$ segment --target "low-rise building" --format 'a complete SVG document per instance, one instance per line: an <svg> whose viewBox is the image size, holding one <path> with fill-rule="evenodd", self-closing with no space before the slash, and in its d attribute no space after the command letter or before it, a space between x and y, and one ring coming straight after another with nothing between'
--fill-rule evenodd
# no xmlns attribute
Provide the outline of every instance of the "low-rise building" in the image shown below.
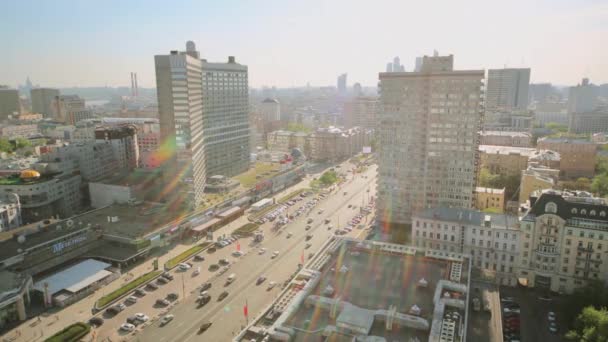
<svg viewBox="0 0 608 342"><path fill-rule="evenodd" d="M529 198L531 194L539 190L552 189L554 188L560 170L550 169L535 168L531 166L527 169L522 171L519 195L519 203L525 203Z"/></svg>
<svg viewBox="0 0 608 342"><path fill-rule="evenodd" d="M587 112L574 112L569 114L569 132L579 134L590 134L608 131L608 108L602 108Z"/></svg>
<svg viewBox="0 0 608 342"><path fill-rule="evenodd" d="M530 287L562 293L570 293L591 281L607 282L608 278L608 254L606 253L608 234L608 206L605 200L592 197L588 192L563 192L552 190L546 190L530 196L530 206L521 219L520 263L517 276L521 284Z"/></svg>
<svg viewBox="0 0 608 342"><path fill-rule="evenodd" d="M412 236L413 244L417 247L434 249L440 251L454 252L469 255L472 260L473 271L481 272L486 279L490 279L501 285L517 285L517 269L519 254L520 225L517 217L505 214L490 214L474 210L442 207L427 209L413 216L412 221Z"/></svg>
<svg viewBox="0 0 608 342"><path fill-rule="evenodd" d="M22 124L20 125L4 125L0 126L0 136L7 138L26 138L32 136L38 135L40 133L37 125L33 124Z"/></svg>
<svg viewBox="0 0 608 342"><path fill-rule="evenodd" d="M525 132L505 131L482 131L480 135L481 141L480 145L495 145L502 146L525 147L531 147L531 137L530 133Z"/></svg>
<svg viewBox="0 0 608 342"><path fill-rule="evenodd" d="M545 137L538 140L537 145L538 149L546 149L558 152L561 156L560 165L560 169L562 176L567 178L588 177L593 177L595 170L597 148L596 144L586 139L554 138Z"/></svg>
<svg viewBox="0 0 608 342"><path fill-rule="evenodd" d="M475 208L482 211L489 209L501 213L504 211L505 205L505 188L501 189L482 187L476 187L474 195Z"/></svg>
<svg viewBox="0 0 608 342"><path fill-rule="evenodd" d="M0 200L0 231L6 231L17 228L22 225L21 212L21 206L19 200L19 195L12 193L1 194L5 197Z"/></svg>
<svg viewBox="0 0 608 342"><path fill-rule="evenodd" d="M521 171L527 168L529 158L537 151L533 148L489 145L479 145L481 168L486 168L491 172L496 174L519 175Z"/></svg>

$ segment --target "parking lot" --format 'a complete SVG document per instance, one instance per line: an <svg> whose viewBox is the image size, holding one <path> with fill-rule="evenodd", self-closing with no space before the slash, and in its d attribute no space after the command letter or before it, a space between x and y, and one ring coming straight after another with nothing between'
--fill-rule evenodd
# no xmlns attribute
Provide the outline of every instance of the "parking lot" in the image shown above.
<svg viewBox="0 0 608 342"><path fill-rule="evenodd" d="M467 333L467 341L476 342L498 342L503 341L502 336L502 332L501 311L498 287L492 284L472 281L470 286L472 287L471 298L479 298L482 302L484 297L486 298L489 310L485 310L482 303L478 312L474 310L472 303L469 303L469 313Z"/></svg>
<svg viewBox="0 0 608 342"><path fill-rule="evenodd" d="M559 297L551 297L545 298L544 294L535 290L522 288L502 287L500 289L501 298L508 297L512 297L516 303L520 305L520 322L521 340L526 342L531 341L565 341L563 336L566 332L567 323L563 321L559 311ZM548 317L548 312L554 312L556 317L556 321L557 332L554 333L549 331L549 327L550 321Z"/></svg>

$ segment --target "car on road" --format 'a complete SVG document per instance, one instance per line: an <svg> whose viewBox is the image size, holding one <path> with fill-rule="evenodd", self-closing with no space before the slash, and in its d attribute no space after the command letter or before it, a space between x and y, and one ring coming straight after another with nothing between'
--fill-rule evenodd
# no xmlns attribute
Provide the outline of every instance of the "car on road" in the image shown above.
<svg viewBox="0 0 608 342"><path fill-rule="evenodd" d="M178 299L179 295L176 293L169 293L168 295L167 293L166 299L170 301L174 301Z"/></svg>
<svg viewBox="0 0 608 342"><path fill-rule="evenodd" d="M127 332L131 332L135 330L135 326L132 324L128 323L124 323L120 326L119 330Z"/></svg>
<svg viewBox="0 0 608 342"><path fill-rule="evenodd" d="M555 312L551 311L549 311L547 315L547 317L550 322L554 322L556 319L556 317Z"/></svg>
<svg viewBox="0 0 608 342"><path fill-rule="evenodd" d="M171 304L170 303L168 300L164 299L157 299L155 303L158 306L165 307Z"/></svg>
<svg viewBox="0 0 608 342"><path fill-rule="evenodd" d="M129 316L128 318L127 316L126 322L135 326L139 325L141 322L136 318L138 317L133 316Z"/></svg>
<svg viewBox="0 0 608 342"><path fill-rule="evenodd" d="M135 316L138 321L143 322L147 322L149 319L150 318L146 315L142 313L136 313Z"/></svg>
<svg viewBox="0 0 608 342"><path fill-rule="evenodd" d="M200 274L201 270L200 266L198 267L193 271L192 276L195 277L193 276L198 276Z"/></svg>
<svg viewBox="0 0 608 342"><path fill-rule="evenodd" d="M162 277L170 281L174 280L174 276L172 275L168 272L164 272L161 274L161 278Z"/></svg>
<svg viewBox="0 0 608 342"><path fill-rule="evenodd" d="M217 249L214 247L210 247L207 249L207 253L212 253L216 252Z"/></svg>
<svg viewBox="0 0 608 342"><path fill-rule="evenodd" d="M146 291L143 289L139 288L134 291L134 294L139 296L142 297L146 295Z"/></svg>
<svg viewBox="0 0 608 342"><path fill-rule="evenodd" d="M211 298L210 293L209 295L208 291L201 291L200 295L198 296L197 301L200 304L198 305L203 305L207 303Z"/></svg>
<svg viewBox="0 0 608 342"><path fill-rule="evenodd" d="M311 229L311 225L307 225L305 228L306 232L307 231Z"/></svg>
<svg viewBox="0 0 608 342"><path fill-rule="evenodd" d="M226 298L229 294L227 291L223 291L218 297L218 301L220 301Z"/></svg>
<svg viewBox="0 0 608 342"><path fill-rule="evenodd" d="M346 207L350 209L352 206L351 204L350 204Z"/></svg>
<svg viewBox="0 0 608 342"><path fill-rule="evenodd" d="M209 264L208 270L214 272L212 271L217 271L215 270L219 269L220 266L216 264L211 264L210 266Z"/></svg>
<svg viewBox="0 0 608 342"><path fill-rule="evenodd" d="M163 326L167 324L173 320L174 319L174 315L170 314L166 314L168 315L163 316L160 321L160 326Z"/></svg>
<svg viewBox="0 0 608 342"><path fill-rule="evenodd" d="M236 275L237 274L233 273L231 274L230 274L226 281L226 285L228 285L235 281L236 279Z"/></svg>
<svg viewBox="0 0 608 342"><path fill-rule="evenodd" d="M201 292L205 291L211 288L212 286L213 285L209 282L204 282L206 283L202 284L201 288Z"/></svg>
<svg viewBox="0 0 608 342"><path fill-rule="evenodd" d="M194 261L203 261L205 260L204 256L198 254L194 256Z"/></svg>
<svg viewBox="0 0 608 342"><path fill-rule="evenodd" d="M232 253L232 256L236 257L240 257L244 255L245 253L241 251L236 251Z"/></svg>
<svg viewBox="0 0 608 342"><path fill-rule="evenodd" d="M279 251L274 251L271 256L272 259L276 258L279 254Z"/></svg>
<svg viewBox="0 0 608 342"><path fill-rule="evenodd" d="M199 334L204 332L213 324L210 322L205 322L207 323L203 323L199 329L198 334L199 332Z"/></svg>
<svg viewBox="0 0 608 342"><path fill-rule="evenodd" d="M311 219L310 217L307 221L307 224L311 224L313 221L312 217Z"/></svg>
<svg viewBox="0 0 608 342"><path fill-rule="evenodd" d="M126 298L125 303L131 305L136 303L137 301L137 297L133 296L130 296Z"/></svg>
<svg viewBox="0 0 608 342"><path fill-rule="evenodd" d="M322 209L321 208L318 212L319 215L323 213L325 211Z"/></svg>
<svg viewBox="0 0 608 342"><path fill-rule="evenodd" d="M550 332L554 334L558 332L557 324L554 322L550 322L549 327L550 328L548 328Z"/></svg>
<svg viewBox="0 0 608 342"><path fill-rule="evenodd" d="M520 313L520 309L518 308L511 308L505 307L503 310L504 313L508 313L511 312L516 313Z"/></svg>
<svg viewBox="0 0 608 342"><path fill-rule="evenodd" d="M294 235L290 232L289 231L286 237L287 238L289 238L293 236Z"/></svg>
<svg viewBox="0 0 608 342"><path fill-rule="evenodd" d="M260 248L258 252L259 255L261 255L265 253L266 252L266 248Z"/></svg>
<svg viewBox="0 0 608 342"><path fill-rule="evenodd" d="M273 289L276 285L277 283L274 281L270 281L272 282L269 282L267 289L268 290L269 290Z"/></svg>
<svg viewBox="0 0 608 342"><path fill-rule="evenodd" d="M266 277L264 276L260 276L256 281L256 285L259 285L263 283L266 279Z"/></svg>
<svg viewBox="0 0 608 342"><path fill-rule="evenodd" d="M103 325L104 321L101 317L99 317L95 316L97 317L92 317L88 322L91 326L98 327L102 325Z"/></svg>
<svg viewBox="0 0 608 342"><path fill-rule="evenodd" d="M307 234L305 238L307 242L309 240L314 236L312 234Z"/></svg>
<svg viewBox="0 0 608 342"><path fill-rule="evenodd" d="M185 263L182 263L178 265L178 269L181 271L186 271L191 268L191 266Z"/></svg>
<svg viewBox="0 0 608 342"><path fill-rule="evenodd" d="M305 245L305 249L307 249L311 247L313 245L310 243L306 243Z"/></svg>
<svg viewBox="0 0 608 342"><path fill-rule="evenodd" d="M156 283L157 281L157 284L163 285L168 283L170 281L166 278L162 277L158 277Z"/></svg>
<svg viewBox="0 0 608 342"><path fill-rule="evenodd" d="M224 259L221 259L218 261L219 265L226 265L230 264L230 261L228 259L222 258Z"/></svg>
<svg viewBox="0 0 608 342"><path fill-rule="evenodd" d="M155 284L151 282L147 284L146 287L147 288L153 290L157 290L158 288L159 287Z"/></svg>

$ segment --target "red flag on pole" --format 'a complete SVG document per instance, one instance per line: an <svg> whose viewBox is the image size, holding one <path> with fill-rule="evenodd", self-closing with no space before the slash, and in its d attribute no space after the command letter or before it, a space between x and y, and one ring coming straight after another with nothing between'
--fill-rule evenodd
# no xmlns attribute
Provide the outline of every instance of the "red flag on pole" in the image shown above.
<svg viewBox="0 0 608 342"><path fill-rule="evenodd" d="M246 317L248 317L248 307L247 300L246 302L243 309L244 315Z"/></svg>

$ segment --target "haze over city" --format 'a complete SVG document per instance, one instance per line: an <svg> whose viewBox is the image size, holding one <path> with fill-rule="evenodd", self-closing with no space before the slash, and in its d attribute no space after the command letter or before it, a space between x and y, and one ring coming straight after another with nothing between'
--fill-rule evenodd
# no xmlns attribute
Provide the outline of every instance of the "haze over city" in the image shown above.
<svg viewBox="0 0 608 342"><path fill-rule="evenodd" d="M4 47L0 62L2 81L12 86L22 85L27 75L39 85L56 87L89 86L128 86L128 73L134 71L138 73L140 87L155 87L152 55L175 48L177 42L195 40L204 59L223 60L230 54L251 67L250 87L270 86L285 87L310 85L321 86L334 84L334 75L348 71L349 78L368 86L374 86L386 60L399 55L407 70L413 70L414 58L437 50L443 54L455 54L457 67L463 69L514 67L532 67L531 81L567 85L577 84L584 75L597 83L608 82L608 48L605 43L608 32L608 4L604 1L589 0L577 1L556 0L532 1L519 0L506 2L475 0L457 1L327 1L317 0L301 2L269 1L174 1L169 4L163 1L23 1L2 1L0 15L0 38Z"/></svg>

